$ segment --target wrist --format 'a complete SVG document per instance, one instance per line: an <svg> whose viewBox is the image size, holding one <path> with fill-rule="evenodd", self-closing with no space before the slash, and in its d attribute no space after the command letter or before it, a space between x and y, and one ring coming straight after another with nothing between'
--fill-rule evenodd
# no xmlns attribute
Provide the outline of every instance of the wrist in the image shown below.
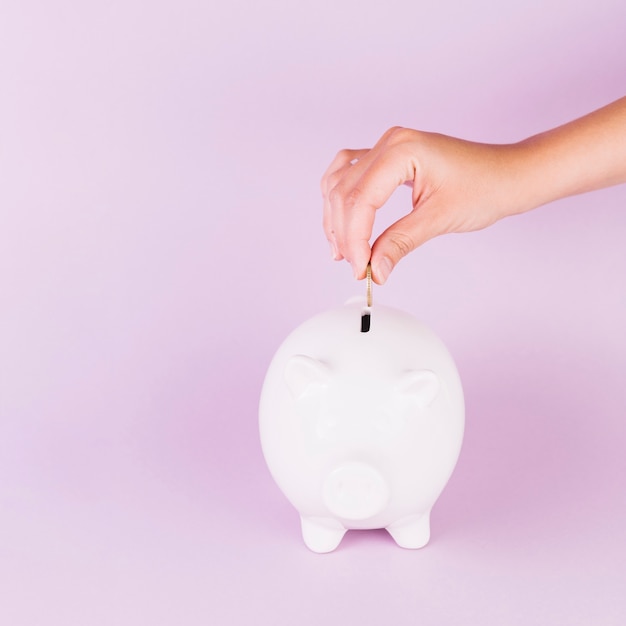
<svg viewBox="0 0 626 626"><path fill-rule="evenodd" d="M553 143L549 133L531 137L505 147L509 157L506 161L506 176L510 183L507 188L508 200L503 203L503 217L523 213L558 199L582 191L575 188L576 173L571 170L560 151Z"/></svg>

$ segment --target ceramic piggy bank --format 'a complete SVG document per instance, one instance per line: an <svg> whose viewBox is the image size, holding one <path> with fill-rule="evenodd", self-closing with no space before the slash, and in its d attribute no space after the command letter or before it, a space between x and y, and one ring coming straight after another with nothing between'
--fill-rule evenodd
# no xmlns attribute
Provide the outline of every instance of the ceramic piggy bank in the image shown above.
<svg viewBox="0 0 626 626"><path fill-rule="evenodd" d="M355 299L338 309L319 314L293 331L276 352L265 378L260 401L260 434L264 456L275 481L300 514L304 543L316 553L335 550L347 530L385 528L399 545L406 548L422 548L430 538L430 510L450 477L460 451L464 426L464 400L460 381L454 362L442 342L413 316L395 309L376 305L365 310L363 300ZM363 314L369 315L368 324L362 322Z"/></svg>

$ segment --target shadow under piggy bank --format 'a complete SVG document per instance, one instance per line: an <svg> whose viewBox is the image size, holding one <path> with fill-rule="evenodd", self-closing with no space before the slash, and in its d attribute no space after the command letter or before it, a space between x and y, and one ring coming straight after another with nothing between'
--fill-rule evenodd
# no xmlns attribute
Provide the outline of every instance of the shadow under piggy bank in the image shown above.
<svg viewBox="0 0 626 626"><path fill-rule="evenodd" d="M347 530L385 528L400 547L422 548L430 539L430 511L452 473L460 451L464 427L464 397L457 369L447 349L432 331L405 312L378 305L366 309L361 299L353 299L341 308L317 315L293 331L278 349L267 371L260 399L260 432L262 449L271 474L287 498L300 513L304 543L312 550L321 553L335 550Z"/></svg>

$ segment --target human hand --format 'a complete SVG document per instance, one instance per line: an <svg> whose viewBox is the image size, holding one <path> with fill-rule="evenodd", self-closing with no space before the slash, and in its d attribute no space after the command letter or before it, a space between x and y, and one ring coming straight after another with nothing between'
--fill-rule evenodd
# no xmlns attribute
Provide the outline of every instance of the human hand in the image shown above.
<svg viewBox="0 0 626 626"><path fill-rule="evenodd" d="M442 135L401 128L392 128L384 134L372 149L340 151L323 176L321 186L324 202L324 229L331 246L333 258L337 260L346 259L351 263L355 277L361 280L365 276L367 264L371 261L373 280L382 285L399 260L421 244L440 234L476 230L486 227L505 215L524 210L523 187L519 183L516 145L498 145L474 143ZM397 187L406 183L412 187L412 211L388 227L370 247L370 239L377 210L383 206Z"/></svg>
<svg viewBox="0 0 626 626"><path fill-rule="evenodd" d="M373 281L383 284L399 260L421 244L440 234L482 229L503 217L528 210L556 199L626 182L626 96L576 120L514 144L502 145L475 143L443 135L396 127L386 132L372 149L340 151L322 177L321 186L324 202L324 229L336 260L348 259L357 279L365 278L367 264L371 261ZM370 243L376 211L383 206L395 189L404 183L412 186L412 211L388 227L370 247Z"/></svg>

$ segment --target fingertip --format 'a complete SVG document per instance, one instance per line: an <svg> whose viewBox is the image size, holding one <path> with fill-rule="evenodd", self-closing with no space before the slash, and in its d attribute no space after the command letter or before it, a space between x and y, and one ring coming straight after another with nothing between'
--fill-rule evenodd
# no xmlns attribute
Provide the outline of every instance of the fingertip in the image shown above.
<svg viewBox="0 0 626 626"><path fill-rule="evenodd" d="M351 265L354 277L357 280L361 280L365 278L366 273L366 269L361 271L360 266L359 266L354 263L351 263Z"/></svg>
<svg viewBox="0 0 626 626"><path fill-rule="evenodd" d="M418 221L419 215L414 212L399 220L380 235L373 245L372 252L372 259L373 279L379 284L384 284L399 261L416 248L430 238L427 231Z"/></svg>
<svg viewBox="0 0 626 626"><path fill-rule="evenodd" d="M372 278L377 285L384 285L394 267L393 263L389 257L385 256L372 260Z"/></svg>
<svg viewBox="0 0 626 626"><path fill-rule="evenodd" d="M351 264L355 279L360 280L365 279L367 271L367 266L370 261L371 255L371 250L367 242L363 242L358 248L352 251L346 256Z"/></svg>

